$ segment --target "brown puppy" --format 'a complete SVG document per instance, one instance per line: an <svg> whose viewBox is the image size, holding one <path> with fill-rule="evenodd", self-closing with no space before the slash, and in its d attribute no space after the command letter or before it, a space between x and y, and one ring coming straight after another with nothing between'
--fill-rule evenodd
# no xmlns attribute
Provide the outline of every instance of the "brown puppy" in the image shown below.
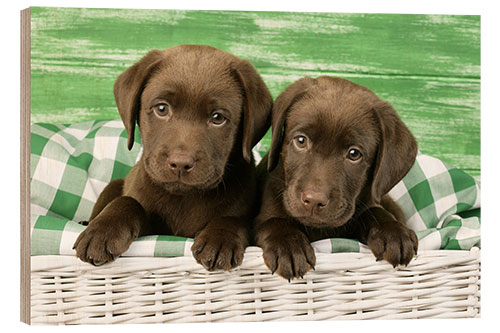
<svg viewBox="0 0 500 333"><path fill-rule="evenodd" d="M322 77L315 79L306 77L299 80L287 88L275 101L272 118L273 136L269 154L259 165L259 172L267 166L269 172L264 180L261 210L255 221L255 236L257 245L262 247L265 263L271 270L288 279L301 277L315 265L315 254L309 242L332 237L354 238L368 245L378 259L385 259L393 265L408 264L416 253L418 242L415 233L403 225L404 218L400 209L385 194L404 177L414 163L418 151L415 139L390 105L382 101L369 89L340 78Z"/></svg>
<svg viewBox="0 0 500 333"><path fill-rule="evenodd" d="M99 197L91 215L88 227L73 244L77 255L81 260L97 265L112 261L126 250L136 237L148 234L168 234L194 238L192 252L197 261L209 270L216 269L228 270L242 263L244 248L248 245L251 213L254 208L256 191L254 162L251 150L269 128L272 98L265 84L251 64L228 53L208 46L182 45L161 51L153 50L118 77L114 87L116 103L127 132L129 149L133 147L135 124L139 125L143 146L143 155L126 178L112 181Z"/></svg>

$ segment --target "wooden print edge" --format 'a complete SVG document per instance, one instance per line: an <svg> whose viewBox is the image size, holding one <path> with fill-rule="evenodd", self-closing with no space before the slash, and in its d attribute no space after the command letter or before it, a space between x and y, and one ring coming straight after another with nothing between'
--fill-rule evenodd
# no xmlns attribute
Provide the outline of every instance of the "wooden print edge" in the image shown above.
<svg viewBox="0 0 500 333"><path fill-rule="evenodd" d="M31 37L30 39L31 16L30 7L21 11L21 57L20 62L21 70L20 123L21 127L20 132L21 149L20 164L20 199L21 203L20 212L20 235L21 237L20 252L20 321L30 325L31 319L30 257L30 225L29 221L30 213L30 110L30 67Z"/></svg>

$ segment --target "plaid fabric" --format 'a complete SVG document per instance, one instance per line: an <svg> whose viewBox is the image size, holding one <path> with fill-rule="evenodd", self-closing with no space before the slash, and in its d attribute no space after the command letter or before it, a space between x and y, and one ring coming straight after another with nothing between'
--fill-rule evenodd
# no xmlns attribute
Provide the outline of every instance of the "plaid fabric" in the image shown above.
<svg viewBox="0 0 500 333"><path fill-rule="evenodd" d="M36 215L32 215L31 251L31 255L76 255L72 247L78 236L86 227L78 223L64 219L50 216ZM190 249L193 243L193 239L181 237L161 235L148 236L141 237L132 243L130 247L122 256L137 257L159 256L165 257L190 255Z"/></svg>
<svg viewBox="0 0 500 333"><path fill-rule="evenodd" d="M139 134L135 138L136 143L130 152L127 148L127 136L121 120L88 122L68 125L54 124L32 124L31 135L31 208L32 214L31 255L74 255L73 243L85 227L76 222L88 219L100 192L112 179L124 177L140 157L142 149ZM405 178L392 189L389 193L403 209L408 220L408 226L415 230L420 241L418 250L453 249L467 250L474 246L480 246L480 188L473 178L464 172L428 155L419 154L416 163ZM192 239L172 236L156 235L138 238L123 256L191 256ZM316 242L312 244L317 252L370 252L366 246L354 240L335 238ZM266 153L266 146L258 144L254 149L254 155L257 161Z"/></svg>

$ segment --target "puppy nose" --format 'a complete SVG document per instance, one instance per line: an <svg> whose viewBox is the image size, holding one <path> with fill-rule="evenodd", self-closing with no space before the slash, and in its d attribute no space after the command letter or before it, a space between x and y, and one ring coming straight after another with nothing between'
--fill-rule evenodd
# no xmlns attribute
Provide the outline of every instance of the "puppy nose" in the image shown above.
<svg viewBox="0 0 500 333"><path fill-rule="evenodd" d="M184 154L175 153L170 155L167 159L168 166L169 166L172 171L177 172L188 172L192 170L194 166L194 160L192 156L185 154Z"/></svg>
<svg viewBox="0 0 500 333"><path fill-rule="evenodd" d="M307 208L309 209L317 207L319 208L323 208L328 205L329 201L329 200L325 193L321 192L318 192L310 190L305 190L307 191L302 192L301 197L302 204Z"/></svg>

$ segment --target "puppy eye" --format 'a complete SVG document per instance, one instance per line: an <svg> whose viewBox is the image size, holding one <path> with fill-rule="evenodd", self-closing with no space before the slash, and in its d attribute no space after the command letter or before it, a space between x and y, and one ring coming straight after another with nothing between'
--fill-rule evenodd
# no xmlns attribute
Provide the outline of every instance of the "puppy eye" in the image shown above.
<svg viewBox="0 0 500 333"><path fill-rule="evenodd" d="M211 123L216 126L221 126L226 122L227 118L219 112L214 112L211 114L210 121Z"/></svg>
<svg viewBox="0 0 500 333"><path fill-rule="evenodd" d="M348 151L347 157L352 161L357 161L361 159L362 155L360 151L358 149L354 148L350 148Z"/></svg>
<svg viewBox="0 0 500 333"><path fill-rule="evenodd" d="M306 136L302 135L296 135L298 136L294 137L293 142L295 146L298 150L306 150L308 147L308 140Z"/></svg>
<svg viewBox="0 0 500 333"><path fill-rule="evenodd" d="M162 103L155 105L153 108L155 112L159 117L163 117L168 116L170 112L170 108L169 104L165 103Z"/></svg>

